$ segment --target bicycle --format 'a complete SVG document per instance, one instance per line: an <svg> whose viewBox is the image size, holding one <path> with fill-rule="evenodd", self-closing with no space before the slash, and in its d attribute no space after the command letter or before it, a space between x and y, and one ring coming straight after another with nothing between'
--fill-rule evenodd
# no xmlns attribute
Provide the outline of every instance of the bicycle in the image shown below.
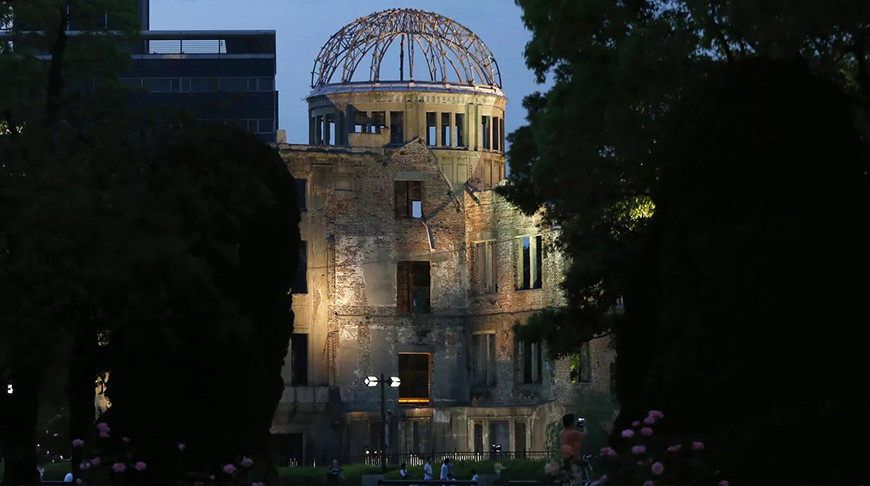
<svg viewBox="0 0 870 486"><path fill-rule="evenodd" d="M564 466L560 467L558 474L549 476L541 481L542 486L588 486L595 481L592 478L593 468L589 460L595 456L592 454L585 454L578 459L572 462L570 466L570 471Z"/></svg>

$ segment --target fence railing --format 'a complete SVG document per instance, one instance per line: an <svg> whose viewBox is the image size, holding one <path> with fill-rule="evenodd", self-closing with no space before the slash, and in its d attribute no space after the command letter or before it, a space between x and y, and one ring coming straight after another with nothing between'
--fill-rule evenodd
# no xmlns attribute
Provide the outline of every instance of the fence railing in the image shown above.
<svg viewBox="0 0 870 486"><path fill-rule="evenodd" d="M386 463L390 465L397 465L404 463L408 466L420 466L425 464L427 457L431 460L433 465L438 464L445 458L449 458L453 461L486 461L490 460L503 461L514 459L543 460L549 457L548 451L531 451L483 452L464 452L453 451L449 452L408 453L400 454L386 454ZM366 455L352 455L346 458L345 463L354 464L381 465L381 456L377 454L368 454Z"/></svg>

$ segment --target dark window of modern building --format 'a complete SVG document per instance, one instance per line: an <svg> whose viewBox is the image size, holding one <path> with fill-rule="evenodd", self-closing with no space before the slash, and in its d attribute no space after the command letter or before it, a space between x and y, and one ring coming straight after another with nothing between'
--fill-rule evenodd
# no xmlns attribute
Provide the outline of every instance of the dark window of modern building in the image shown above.
<svg viewBox="0 0 870 486"><path fill-rule="evenodd" d="M307 179L301 178L294 178L294 189L296 198L297 206L300 212L307 212Z"/></svg>
<svg viewBox="0 0 870 486"><path fill-rule="evenodd" d="M227 92L243 92L248 91L248 78L242 77L224 77L220 79L220 91Z"/></svg>
<svg viewBox="0 0 870 486"><path fill-rule="evenodd" d="M467 145L465 138L464 119L464 114L455 114L456 140L456 145L459 147L466 147Z"/></svg>
<svg viewBox="0 0 870 486"><path fill-rule="evenodd" d="M193 78L190 78L191 82L191 92L214 92L218 91L219 85L219 78L213 77L197 77Z"/></svg>
<svg viewBox="0 0 870 486"><path fill-rule="evenodd" d="M523 383L541 383L542 379L542 365L541 346L540 342L520 341L522 360L522 377Z"/></svg>
<svg viewBox="0 0 870 486"><path fill-rule="evenodd" d="M171 91L171 78L155 78L147 77L143 79L143 85L148 91L153 92L167 92Z"/></svg>
<svg viewBox="0 0 870 486"><path fill-rule="evenodd" d="M492 386L496 384L497 380L496 375L496 358L495 333L483 333L472 335L472 347L471 351L472 359L472 386L483 387Z"/></svg>
<svg viewBox="0 0 870 486"><path fill-rule="evenodd" d="M489 116L481 116L481 127L480 131L482 140L482 149L491 149L490 129L490 125L491 125Z"/></svg>
<svg viewBox="0 0 870 486"><path fill-rule="evenodd" d="M474 243L473 265L476 271L477 279L476 291L480 295L497 292L496 253L495 241L487 241L482 242Z"/></svg>
<svg viewBox="0 0 870 486"><path fill-rule="evenodd" d="M447 147L452 146L451 117L451 113L441 113L441 145Z"/></svg>
<svg viewBox="0 0 870 486"><path fill-rule="evenodd" d="M390 143L399 144L404 142L403 127L403 112L396 112L390 111Z"/></svg>
<svg viewBox="0 0 870 486"><path fill-rule="evenodd" d="M398 360L399 377L401 381L399 388L399 403L428 403L430 390L430 354L426 353L399 353Z"/></svg>
<svg viewBox="0 0 870 486"><path fill-rule="evenodd" d="M430 313L430 263L426 261L399 261L397 265L397 312Z"/></svg>
<svg viewBox="0 0 870 486"><path fill-rule="evenodd" d="M403 218L407 217L418 218L423 218L422 203L423 181L395 181L394 186L395 216Z"/></svg>
<svg viewBox="0 0 870 486"><path fill-rule="evenodd" d="M525 236L517 238L517 242L515 246L515 256L516 286L516 290L535 289L542 287L542 260L543 256L542 243L542 237L539 235L535 236Z"/></svg>
<svg viewBox="0 0 870 486"><path fill-rule="evenodd" d="M591 381L591 359L589 345L588 341L582 344L578 353L576 353L570 356L570 381L573 383L587 383Z"/></svg>
<svg viewBox="0 0 870 486"><path fill-rule="evenodd" d="M293 333L291 339L291 386L308 386L308 335L300 333Z"/></svg>
<svg viewBox="0 0 870 486"><path fill-rule="evenodd" d="M307 294L307 241L300 241L298 253L298 263L291 282L291 292L294 294Z"/></svg>
<svg viewBox="0 0 870 486"><path fill-rule="evenodd" d="M435 146L437 142L436 112L426 112L426 141L427 145L431 146Z"/></svg>

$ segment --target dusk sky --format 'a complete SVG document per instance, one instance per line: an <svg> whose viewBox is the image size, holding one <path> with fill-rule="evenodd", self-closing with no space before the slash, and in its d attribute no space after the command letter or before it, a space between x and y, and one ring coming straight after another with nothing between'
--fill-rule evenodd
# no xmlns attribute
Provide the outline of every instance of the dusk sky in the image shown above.
<svg viewBox="0 0 870 486"><path fill-rule="evenodd" d="M391 8L412 8L431 11L451 18L475 32L493 52L501 72L504 92L508 99L505 128L508 133L525 123L521 98L541 88L524 64L523 50L531 35L521 21L521 9L511 0L442 0L438 2L415 0L393 1L373 0L151 0L151 30L275 30L277 38L277 87L279 91L279 128L287 131L288 143L307 143L306 98L310 90L310 74L317 54L333 33L360 17ZM398 78L397 74L382 73L381 79Z"/></svg>

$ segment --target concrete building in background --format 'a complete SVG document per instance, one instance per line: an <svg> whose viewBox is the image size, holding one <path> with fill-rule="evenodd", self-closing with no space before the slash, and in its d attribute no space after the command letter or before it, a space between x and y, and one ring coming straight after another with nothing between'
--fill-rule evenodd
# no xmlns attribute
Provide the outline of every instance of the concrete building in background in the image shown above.
<svg viewBox="0 0 870 486"><path fill-rule="evenodd" d="M309 145L277 145L302 195L302 264L293 287L294 332L284 370L286 387L272 426L277 452L290 465L333 459L378 461L374 454L385 450L393 461L417 464L429 454L463 457L489 454L494 444L503 452L529 456L546 448L549 426L574 405L578 391L609 391L613 356L606 339L595 340L576 357L553 362L539 343L516 340L512 329L537 311L562 305L563 257L553 244L559 229L541 225L540 217L523 215L493 191L505 177L504 115L506 102L497 62L483 41L462 25L431 12L395 9L376 13L345 26L329 39L315 61L308 104ZM385 388L383 415L380 388L366 386L366 376L401 378L399 388Z"/></svg>

